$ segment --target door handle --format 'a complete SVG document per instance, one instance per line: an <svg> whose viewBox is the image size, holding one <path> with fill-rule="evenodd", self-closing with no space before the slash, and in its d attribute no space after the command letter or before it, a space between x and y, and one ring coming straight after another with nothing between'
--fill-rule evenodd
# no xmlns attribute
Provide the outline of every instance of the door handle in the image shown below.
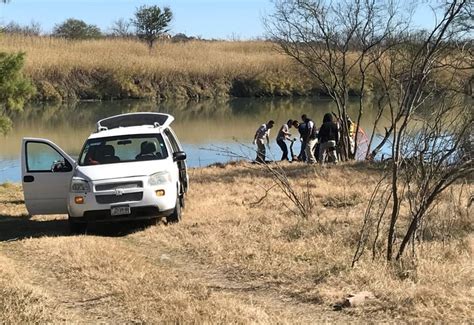
<svg viewBox="0 0 474 325"><path fill-rule="evenodd" d="M26 183L34 182L34 176L29 175L25 175L27 176L24 176L23 181Z"/></svg>

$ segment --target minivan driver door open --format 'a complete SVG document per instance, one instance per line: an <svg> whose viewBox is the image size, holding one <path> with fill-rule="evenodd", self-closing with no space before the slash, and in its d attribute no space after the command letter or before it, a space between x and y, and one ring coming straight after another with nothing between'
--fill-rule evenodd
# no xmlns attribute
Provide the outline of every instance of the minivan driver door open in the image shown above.
<svg viewBox="0 0 474 325"><path fill-rule="evenodd" d="M59 147L55 144L47 139L30 138L24 138L22 142L21 156L22 181L25 203L26 207L30 215L47 214L68 214L67 204L69 192L69 188L76 162Z"/></svg>

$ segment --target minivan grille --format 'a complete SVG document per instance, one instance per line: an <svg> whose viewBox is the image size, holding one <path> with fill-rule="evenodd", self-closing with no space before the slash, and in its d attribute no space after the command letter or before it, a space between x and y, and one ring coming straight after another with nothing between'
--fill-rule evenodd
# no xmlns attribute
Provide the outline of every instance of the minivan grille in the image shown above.
<svg viewBox="0 0 474 325"><path fill-rule="evenodd" d="M119 189L125 189L142 188L143 186L143 182L141 181L136 181L134 182L130 182L112 183L96 185L95 187L96 191L103 191Z"/></svg>
<svg viewBox="0 0 474 325"><path fill-rule="evenodd" d="M108 204L125 202L130 201L138 201L142 200L143 196L143 192L139 192L135 193L127 193L122 195L116 196L118 195L96 195L96 199L97 203L102 204Z"/></svg>

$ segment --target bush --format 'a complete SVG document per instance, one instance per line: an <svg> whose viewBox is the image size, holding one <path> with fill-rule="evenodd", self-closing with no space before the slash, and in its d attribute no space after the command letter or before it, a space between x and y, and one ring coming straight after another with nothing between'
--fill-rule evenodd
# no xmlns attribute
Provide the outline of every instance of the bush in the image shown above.
<svg viewBox="0 0 474 325"><path fill-rule="evenodd" d="M21 72L24 62L24 53L12 54L0 53L0 134L4 134L9 131L12 125L8 116L10 111L22 109L24 104L35 92L34 88L29 80L23 77Z"/></svg>
<svg viewBox="0 0 474 325"><path fill-rule="evenodd" d="M98 26L92 25L87 25L84 21L71 18L60 24L55 26L52 35L58 37L69 39L88 39L99 38L103 36Z"/></svg>

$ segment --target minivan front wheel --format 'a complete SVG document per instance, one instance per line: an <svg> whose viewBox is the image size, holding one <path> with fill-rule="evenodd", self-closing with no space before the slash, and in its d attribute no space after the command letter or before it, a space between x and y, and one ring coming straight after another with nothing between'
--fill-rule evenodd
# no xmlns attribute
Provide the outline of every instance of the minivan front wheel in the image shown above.
<svg viewBox="0 0 474 325"><path fill-rule="evenodd" d="M181 221L182 215L181 204L179 195L178 195L176 200L175 207L171 215L167 216L166 219L167 223L177 223Z"/></svg>
<svg viewBox="0 0 474 325"><path fill-rule="evenodd" d="M180 205L182 210L186 209L185 208L185 195L184 193L180 195L179 198Z"/></svg>

